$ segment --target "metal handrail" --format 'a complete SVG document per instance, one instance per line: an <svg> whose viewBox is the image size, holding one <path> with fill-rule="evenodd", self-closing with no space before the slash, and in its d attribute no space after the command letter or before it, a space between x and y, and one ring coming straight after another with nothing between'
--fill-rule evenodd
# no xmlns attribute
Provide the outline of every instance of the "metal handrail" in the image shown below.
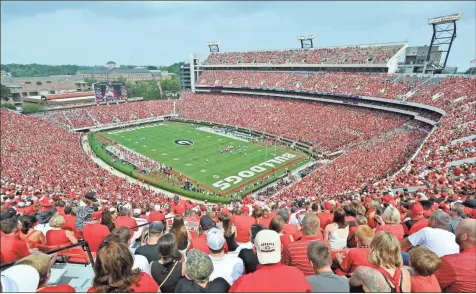
<svg viewBox="0 0 476 294"><path fill-rule="evenodd" d="M61 251L66 250L80 246L84 247L83 248L87 253L90 260L91 265L94 266L94 259L92 255L91 251L87 242L83 240L75 244L73 244L63 247L52 250L44 253L50 255ZM13 261L8 263L0 264L0 269L2 270L6 268L14 265L19 259Z"/></svg>

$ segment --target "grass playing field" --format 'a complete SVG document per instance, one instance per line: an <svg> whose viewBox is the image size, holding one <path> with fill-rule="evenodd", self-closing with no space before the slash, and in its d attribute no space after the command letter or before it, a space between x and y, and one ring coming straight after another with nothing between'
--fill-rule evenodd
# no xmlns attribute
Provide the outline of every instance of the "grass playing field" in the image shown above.
<svg viewBox="0 0 476 294"><path fill-rule="evenodd" d="M239 189L275 172L282 172L286 167L305 160L304 155L287 148L279 147L275 148L248 142L205 131L198 130L195 126L168 122L164 123L133 128L101 132L102 135L122 145L154 160L167 165L171 165L174 170L208 187L212 191L226 194ZM220 151L228 146L235 146L233 153ZM241 152L238 152L237 146L241 146Z"/></svg>

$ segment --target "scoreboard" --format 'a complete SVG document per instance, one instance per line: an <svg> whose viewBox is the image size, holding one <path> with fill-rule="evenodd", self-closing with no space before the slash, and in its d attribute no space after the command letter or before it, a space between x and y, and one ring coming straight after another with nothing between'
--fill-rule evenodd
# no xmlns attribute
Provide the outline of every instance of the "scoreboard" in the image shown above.
<svg viewBox="0 0 476 294"><path fill-rule="evenodd" d="M103 82L93 83L93 87L96 99L96 103L106 103L123 101L127 101L128 97L127 96L127 90L123 82L109 81L105 81Z"/></svg>

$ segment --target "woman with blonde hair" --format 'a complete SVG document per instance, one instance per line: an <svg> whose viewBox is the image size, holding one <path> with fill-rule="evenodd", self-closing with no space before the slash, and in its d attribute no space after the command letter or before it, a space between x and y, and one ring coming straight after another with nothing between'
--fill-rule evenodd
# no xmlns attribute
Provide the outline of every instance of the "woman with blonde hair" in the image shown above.
<svg viewBox="0 0 476 294"><path fill-rule="evenodd" d="M401 223L401 219L399 210L392 206L388 206L384 211L381 216L375 214L375 220L377 224L375 231L376 235L377 234L382 231L384 231L392 233L396 236L399 241L404 238L404 228Z"/></svg>
<svg viewBox="0 0 476 294"><path fill-rule="evenodd" d="M411 288L410 275L407 269L403 266L403 262L400 250L400 243L395 235L389 232L381 231L372 241L370 246L369 265L357 267L349 281L351 288L351 292L410 292Z"/></svg>
<svg viewBox="0 0 476 294"><path fill-rule="evenodd" d="M62 229L66 222L64 217L57 212L50 220L48 225L52 228L46 232L46 242L48 246L65 246L78 243L77 239L74 235L74 231Z"/></svg>

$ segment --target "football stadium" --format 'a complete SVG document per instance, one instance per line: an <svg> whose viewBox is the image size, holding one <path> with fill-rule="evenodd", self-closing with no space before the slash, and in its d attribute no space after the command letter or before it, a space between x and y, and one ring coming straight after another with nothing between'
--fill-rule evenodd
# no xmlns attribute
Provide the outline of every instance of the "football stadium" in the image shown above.
<svg viewBox="0 0 476 294"><path fill-rule="evenodd" d="M206 43L207 56L190 52L180 70L180 96L156 101L132 96L123 79L106 78L92 84L89 92L30 95L20 103L40 103L44 110L30 115L16 109L1 108L1 292L456 292L476 292L476 82L476 75L451 73L447 61L462 13L456 13L427 20L433 32L429 46L399 42L328 47L317 47L316 35L298 36L295 49L223 50L219 41ZM114 61L96 71L115 76ZM438 39L442 27L453 36L447 44ZM144 69L124 70L126 75L143 74Z"/></svg>

